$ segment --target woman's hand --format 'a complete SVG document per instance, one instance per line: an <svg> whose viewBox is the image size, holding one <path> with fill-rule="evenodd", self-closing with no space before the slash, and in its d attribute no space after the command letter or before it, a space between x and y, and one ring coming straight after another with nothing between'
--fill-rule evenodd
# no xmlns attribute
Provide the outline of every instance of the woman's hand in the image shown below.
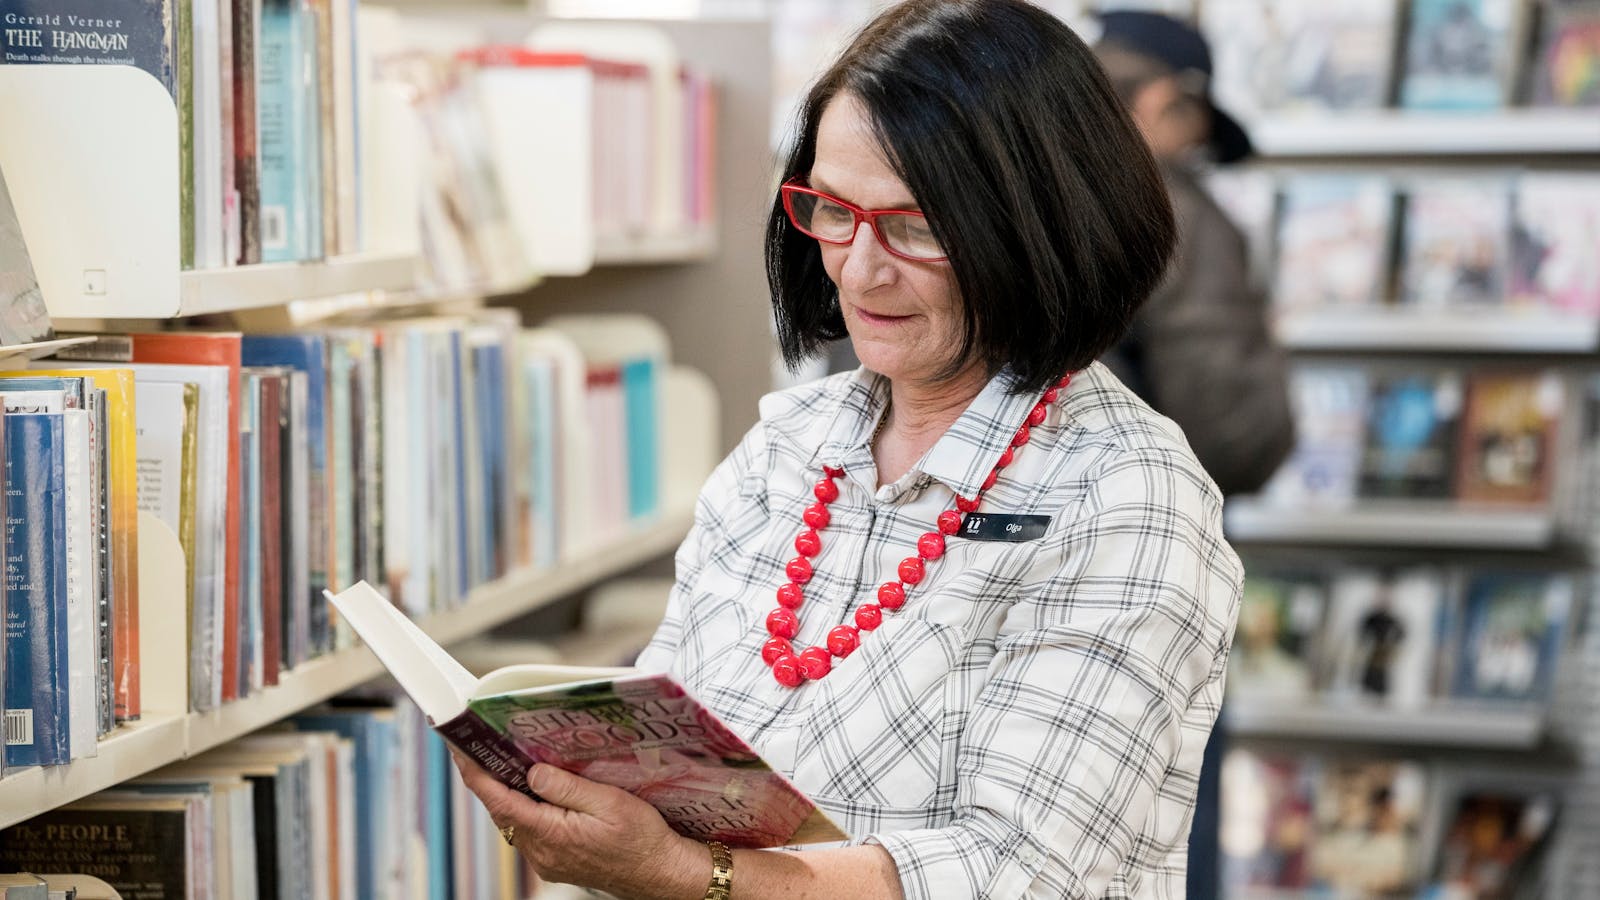
<svg viewBox="0 0 1600 900"><path fill-rule="evenodd" d="M653 898L702 897L711 872L710 856L704 845L675 833L652 806L621 789L600 784L549 765L535 765L526 776L531 788L547 802L540 803L502 784L480 766L451 750L466 785L482 801L497 827L515 827L514 846L542 879L599 889L621 897Z"/></svg>

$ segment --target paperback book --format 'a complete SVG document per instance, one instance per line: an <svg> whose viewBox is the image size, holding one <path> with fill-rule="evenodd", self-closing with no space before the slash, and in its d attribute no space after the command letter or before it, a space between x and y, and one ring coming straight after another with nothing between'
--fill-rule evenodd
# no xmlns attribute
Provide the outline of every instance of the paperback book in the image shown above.
<svg viewBox="0 0 1600 900"><path fill-rule="evenodd" d="M687 836L755 848L844 840L848 835L669 675L632 670L529 665L501 668L480 679L473 676L371 586L362 581L328 600L375 653L447 741L510 787L534 797L525 776L534 763L553 764L583 777L630 791L655 806L674 829Z"/></svg>

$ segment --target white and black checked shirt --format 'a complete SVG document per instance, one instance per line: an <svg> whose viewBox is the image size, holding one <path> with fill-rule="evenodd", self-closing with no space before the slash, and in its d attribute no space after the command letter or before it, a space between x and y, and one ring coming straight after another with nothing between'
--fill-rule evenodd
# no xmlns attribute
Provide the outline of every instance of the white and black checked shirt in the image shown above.
<svg viewBox="0 0 1600 900"><path fill-rule="evenodd" d="M1187 841L1204 744L1217 715L1243 571L1223 536L1220 496L1178 432L1097 364L1080 374L984 500L981 512L1046 515L1052 519L1042 539L1017 543L949 539L945 557L928 564L928 577L824 679L792 689L778 685L759 656L769 612L824 463L846 469L802 608L796 646L825 645L827 632L874 596L957 493L971 497L1037 398L1007 395L998 376L919 463L896 483L878 490L869 438L887 402L887 380L860 369L763 398L760 422L712 475L699 498L694 528L676 555L677 577L665 620L638 665L671 672L859 841L881 844L892 855L908 898L1182 898Z"/></svg>

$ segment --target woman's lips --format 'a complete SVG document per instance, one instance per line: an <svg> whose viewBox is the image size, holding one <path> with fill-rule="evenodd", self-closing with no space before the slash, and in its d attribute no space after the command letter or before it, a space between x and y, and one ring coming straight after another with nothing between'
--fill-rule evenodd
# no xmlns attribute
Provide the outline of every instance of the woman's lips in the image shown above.
<svg viewBox="0 0 1600 900"><path fill-rule="evenodd" d="M906 315L896 316L873 313L857 307L855 312L864 322L874 325L892 325L906 321L913 317Z"/></svg>

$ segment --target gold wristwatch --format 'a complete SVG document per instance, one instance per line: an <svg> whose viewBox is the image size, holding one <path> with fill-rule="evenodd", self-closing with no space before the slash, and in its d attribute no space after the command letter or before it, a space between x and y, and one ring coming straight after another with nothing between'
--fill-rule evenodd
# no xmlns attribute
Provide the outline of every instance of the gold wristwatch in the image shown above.
<svg viewBox="0 0 1600 900"><path fill-rule="evenodd" d="M707 841L712 860L712 872L709 884L703 900L730 900L732 884L733 858L731 852L723 843L716 841Z"/></svg>

